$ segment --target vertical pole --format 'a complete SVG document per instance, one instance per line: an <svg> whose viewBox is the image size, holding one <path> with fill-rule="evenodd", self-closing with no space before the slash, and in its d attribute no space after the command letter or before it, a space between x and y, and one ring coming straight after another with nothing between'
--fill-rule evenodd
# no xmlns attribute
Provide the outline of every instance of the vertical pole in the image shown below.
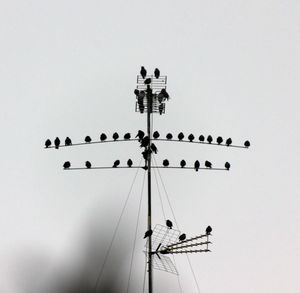
<svg viewBox="0 0 300 293"><path fill-rule="evenodd" d="M151 151L150 147L152 134L151 124L152 104L152 92L148 87L147 94L147 134L149 138L149 144L147 148L148 152L148 161L147 159L148 173L148 230L149 232L152 228L151 221ZM152 275L153 271L152 264L152 237L151 235L148 239L148 278L149 284L148 282L149 293L153 293L153 282Z"/></svg>

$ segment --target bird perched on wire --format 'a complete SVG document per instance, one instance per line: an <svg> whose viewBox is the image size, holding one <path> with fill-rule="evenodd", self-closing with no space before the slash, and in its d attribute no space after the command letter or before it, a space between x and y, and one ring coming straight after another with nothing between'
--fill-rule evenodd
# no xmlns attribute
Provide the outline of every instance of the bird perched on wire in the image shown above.
<svg viewBox="0 0 300 293"><path fill-rule="evenodd" d="M70 138L68 137L66 137L65 141L65 145L68 146L72 145L72 142Z"/></svg>
<svg viewBox="0 0 300 293"><path fill-rule="evenodd" d="M146 95L145 91L140 91L138 97L140 98L138 99L143 99Z"/></svg>
<svg viewBox="0 0 300 293"><path fill-rule="evenodd" d="M112 137L115 142L119 137L118 133L116 132L114 133L113 133Z"/></svg>
<svg viewBox="0 0 300 293"><path fill-rule="evenodd" d="M124 136L125 141L126 140L129 140L131 137L130 133L126 133Z"/></svg>
<svg viewBox="0 0 300 293"><path fill-rule="evenodd" d="M65 169L69 169L71 165L72 164L68 161L66 161L63 165L64 170Z"/></svg>
<svg viewBox="0 0 300 293"><path fill-rule="evenodd" d="M230 138L229 137L226 141L226 145L228 146L232 144L232 139Z"/></svg>
<svg viewBox="0 0 300 293"><path fill-rule="evenodd" d="M136 136L134 137L137 138L138 136L138 141L141 142L145 135L145 134L142 130L138 130L138 132Z"/></svg>
<svg viewBox="0 0 300 293"><path fill-rule="evenodd" d="M116 160L113 165L112 167L116 168L120 163L120 160Z"/></svg>
<svg viewBox="0 0 300 293"><path fill-rule="evenodd" d="M151 236L153 232L152 230L149 230L145 232L144 239Z"/></svg>
<svg viewBox="0 0 300 293"><path fill-rule="evenodd" d="M143 79L145 79L145 78L147 74L147 72L145 68L143 67L145 66L141 66L141 68L140 73Z"/></svg>
<svg viewBox="0 0 300 293"><path fill-rule="evenodd" d="M186 233L185 235L184 233L180 235L179 238L180 241L184 241L186 238Z"/></svg>
<svg viewBox="0 0 300 293"><path fill-rule="evenodd" d="M212 168L212 163L206 160L205 163L205 167L210 168Z"/></svg>
<svg viewBox="0 0 300 293"><path fill-rule="evenodd" d="M184 137L184 135L181 131L178 135L178 139L181 141Z"/></svg>
<svg viewBox="0 0 300 293"><path fill-rule="evenodd" d="M246 148L250 147L250 143L247 139L244 143L244 145Z"/></svg>
<svg viewBox="0 0 300 293"><path fill-rule="evenodd" d="M49 139L48 138L45 142L45 147L47 148L51 146L51 140Z"/></svg>
<svg viewBox="0 0 300 293"><path fill-rule="evenodd" d="M169 162L166 158L163 162L163 166L166 167L170 166L169 165Z"/></svg>
<svg viewBox="0 0 300 293"><path fill-rule="evenodd" d="M57 136L55 140L54 139L55 148L58 149L60 145L60 140Z"/></svg>
<svg viewBox="0 0 300 293"><path fill-rule="evenodd" d="M85 164L86 168L90 169L92 165L91 164L89 161L86 161Z"/></svg>
<svg viewBox="0 0 300 293"><path fill-rule="evenodd" d="M148 136L146 136L141 140L141 144L140 147L142 148L143 147L147 147L149 144L150 140Z"/></svg>
<svg viewBox="0 0 300 293"><path fill-rule="evenodd" d="M200 163L197 159L194 164L195 172L196 170L197 172L200 167Z"/></svg>
<svg viewBox="0 0 300 293"><path fill-rule="evenodd" d="M143 159L144 158L146 161L148 158L148 154L151 153L151 150L148 150L148 149L142 152Z"/></svg>
<svg viewBox="0 0 300 293"><path fill-rule="evenodd" d="M159 108L159 114L162 115L163 113L164 108L164 104L160 104L158 108Z"/></svg>
<svg viewBox="0 0 300 293"><path fill-rule="evenodd" d="M212 231L211 225L210 227L209 225L206 229L206 235L210 235Z"/></svg>
<svg viewBox="0 0 300 293"><path fill-rule="evenodd" d="M138 98L139 94L139 91L140 90L136 89L135 88L134 93Z"/></svg>
<svg viewBox="0 0 300 293"><path fill-rule="evenodd" d="M188 138L191 143L194 139L195 138L193 134L190 134L188 137Z"/></svg>
<svg viewBox="0 0 300 293"><path fill-rule="evenodd" d="M85 138L85 142L88 143L90 143L92 140L90 136L86 136Z"/></svg>
<svg viewBox="0 0 300 293"><path fill-rule="evenodd" d="M199 137L199 141L202 142L204 142L205 138L203 135L200 135Z"/></svg>
<svg viewBox="0 0 300 293"><path fill-rule="evenodd" d="M154 71L155 78L157 78L158 79L160 75L160 72L158 68L157 67Z"/></svg>
<svg viewBox="0 0 300 293"><path fill-rule="evenodd" d="M103 132L100 136L100 140L103 141L105 141L107 138L106 134L104 133Z"/></svg>
<svg viewBox="0 0 300 293"><path fill-rule="evenodd" d="M157 148L154 143L151 143L150 147L152 151L153 151L156 155L158 151Z"/></svg>
<svg viewBox="0 0 300 293"><path fill-rule="evenodd" d="M146 80L145 78L144 84L149 85L151 84L151 78L147 78Z"/></svg>
<svg viewBox="0 0 300 293"><path fill-rule="evenodd" d="M163 88L161 91L161 92L163 95L165 99L169 100L169 95L166 90L166 89Z"/></svg>
<svg viewBox="0 0 300 293"><path fill-rule="evenodd" d="M171 133L168 133L166 136L167 139L170 140L174 137L173 136Z"/></svg>
<svg viewBox="0 0 300 293"><path fill-rule="evenodd" d="M225 167L228 171L230 168L230 163L228 162L225 163Z"/></svg>
<svg viewBox="0 0 300 293"><path fill-rule="evenodd" d="M181 160L180 164L181 168L184 168L186 165L186 161L185 160Z"/></svg>
<svg viewBox="0 0 300 293"><path fill-rule="evenodd" d="M157 98L160 104L163 102L164 98L164 95L161 91L157 96Z"/></svg>
<svg viewBox="0 0 300 293"><path fill-rule="evenodd" d="M131 159L128 159L127 163L128 167L132 167L133 163Z"/></svg>
<svg viewBox="0 0 300 293"><path fill-rule="evenodd" d="M172 229L173 225L172 221L168 220L166 220L166 226L170 229Z"/></svg>
<svg viewBox="0 0 300 293"><path fill-rule="evenodd" d="M223 138L221 136L217 137L217 140L216 140L219 145L223 142Z"/></svg>
<svg viewBox="0 0 300 293"><path fill-rule="evenodd" d="M153 132L153 137L154 139L158 139L160 135L158 131L154 131L156 132Z"/></svg>
<svg viewBox="0 0 300 293"><path fill-rule="evenodd" d="M212 136L210 134L207 138L208 143L211 144L213 140Z"/></svg>

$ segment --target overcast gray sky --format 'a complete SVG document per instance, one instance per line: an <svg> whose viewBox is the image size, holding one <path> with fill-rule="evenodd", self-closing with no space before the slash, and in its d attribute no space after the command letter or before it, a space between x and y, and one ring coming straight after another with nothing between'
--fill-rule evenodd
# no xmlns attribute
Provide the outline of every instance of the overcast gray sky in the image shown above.
<svg viewBox="0 0 300 293"><path fill-rule="evenodd" d="M197 159L202 162L208 159L216 166L222 166L228 160L232 166L231 172L205 172L160 170L181 230L192 236L201 233L209 223L213 228L212 253L191 255L191 259L202 293L232 292L257 293L299 292L300 257L299 174L300 158L299 154L300 136L299 131L300 5L298 1L103 1L13 1L0 1L0 17L1 137L0 274L0 291L4 293L34 292L33 283L43 291L60 270L65 273L85 262L89 242L98 244L102 256L96 266L100 266L135 173L131 170L64 172L61 165L68 159L75 166L82 166L87 159L96 165L111 165L115 159L126 160L130 157L137 163L141 157L137 142L43 150L43 143L48 138L71 136L73 141L82 141L87 134L97 140L101 132L135 133L139 129L145 129L146 116L134 112L135 100L133 93L137 75L142 64L151 72L157 66L168 78L168 90L171 96L165 115L154 117L154 128L162 134L179 132L229 137L238 144L250 139L252 146L249 150L233 149L195 144L157 143L159 164L167 157L174 165L184 158L191 164ZM136 217L143 176L140 171L121 225L123 233L118 234L111 256L110 267L122 267L118 283L125 288ZM143 277L143 235L146 228L146 193L144 198L133 270L132 289L141 292ZM155 271L155 292L180 292L176 277L164 272ZM185 256L176 256L183 292L197 292ZM154 184L154 223L164 224L157 192ZM172 218L171 211L167 208L167 217Z"/></svg>

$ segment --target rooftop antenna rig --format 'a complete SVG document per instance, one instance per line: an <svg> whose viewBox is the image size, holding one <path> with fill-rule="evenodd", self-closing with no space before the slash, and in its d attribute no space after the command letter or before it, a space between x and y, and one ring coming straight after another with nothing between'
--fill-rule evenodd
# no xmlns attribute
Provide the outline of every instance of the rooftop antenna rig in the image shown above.
<svg viewBox="0 0 300 293"><path fill-rule="evenodd" d="M122 168L143 168L147 174L148 199L147 216L147 230L144 237L147 241L148 285L148 292L153 293L153 268L162 270L177 274L177 271L170 259L166 258L166 254L193 253L209 252L209 237L213 229L208 225L204 234L187 239L185 234L180 235L180 231L173 229L171 234L170 232L173 224L170 220L166 220L166 226L158 225L152 230L152 214L151 169L158 168L191 169L197 170L230 170L230 163L226 162L222 168L218 168L212 167L212 163L208 161L204 161L204 167L200 167L200 163L197 159L192 166L186 166L186 162L182 159L179 166L170 166L167 159L163 160L162 166L151 166L153 153L157 153L157 148L153 141L162 141L195 143L240 148L249 148L250 143L247 139L243 145L236 145L232 144L232 139L228 138L224 141L220 135L214 143L211 134L206 138L202 135L199 136L199 141L196 141L193 134L189 134L186 140L184 134L180 132L177 139L173 139L173 135L169 132L164 140L157 131L153 132L151 125L152 113L165 114L166 110L166 103L170 98L166 90L167 86L167 76L161 76L158 68L154 69L154 75L148 75L146 70L142 65L140 73L137 77L137 85L134 93L136 97L135 112L143 114L147 114L147 134L140 129L135 138L131 138L131 133L126 133L123 139L119 139L119 135L116 131L112 136L112 140L108 140L105 133L100 134L100 140L92 141L91 136L86 136L84 142L75 143L67 136L65 140L65 144L61 144L60 138L56 137L53 146L50 138L45 141L45 148L53 148L58 149L62 147L86 145L97 143L109 143L125 141L138 141L144 150L142 154L146 164L142 167L138 166L134 166L131 159L127 160L127 165L120 166L120 161L116 160L112 166L92 166L91 162L86 161L85 167L71 167L71 163L68 161L63 164L63 169L68 170L101 169ZM205 249L190 249L193 247L205 245ZM200 241L205 237L206 241Z"/></svg>

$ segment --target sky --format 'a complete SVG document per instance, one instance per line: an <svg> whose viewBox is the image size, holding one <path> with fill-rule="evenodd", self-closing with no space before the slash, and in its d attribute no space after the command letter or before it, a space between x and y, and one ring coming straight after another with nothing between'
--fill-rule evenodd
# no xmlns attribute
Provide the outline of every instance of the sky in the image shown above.
<svg viewBox="0 0 300 293"><path fill-rule="evenodd" d="M299 111L300 35L300 5L298 1L201 1L115 1L0 1L0 95L2 103L0 110L1 148L0 263L0 287L2 293L53 292L86 292L94 284L137 169L64 171L61 165L68 160L75 166L82 166L87 159L96 166L110 166L116 158L125 163L129 157L138 165L141 150L136 142L104 144L44 150L44 140L69 136L73 142L82 142L86 134L97 140L103 131L110 137L114 132L135 134L138 129L146 130L146 116L135 112L135 95L136 77L142 65L151 73L157 66L163 75L168 75L167 88L171 98L167 103L165 116L154 115L153 128L165 136L168 132L177 133L231 137L234 143L241 144L247 139L252 143L248 150L203 145L158 142L157 164L167 158L173 166L184 158L191 166L197 158L201 163L208 159L215 166L222 166L227 161L231 163L231 172L180 170L160 170L161 175L173 208L180 230L190 236L202 234L208 224L213 227L211 253L191 254L190 258L201 293L233 292L256 293L299 292L300 254L299 178L300 155ZM116 292L126 292L129 268L144 173L141 169L137 175L116 237L107 261L102 282ZM146 229L146 194L144 190L130 285L130 292L142 292L144 268L144 233ZM176 275L154 270L154 292L180 292ZM167 218L174 220L161 184L158 190L153 179L153 224L165 224L158 193L162 195ZM180 255L175 258L183 292L198 292L185 256Z"/></svg>

